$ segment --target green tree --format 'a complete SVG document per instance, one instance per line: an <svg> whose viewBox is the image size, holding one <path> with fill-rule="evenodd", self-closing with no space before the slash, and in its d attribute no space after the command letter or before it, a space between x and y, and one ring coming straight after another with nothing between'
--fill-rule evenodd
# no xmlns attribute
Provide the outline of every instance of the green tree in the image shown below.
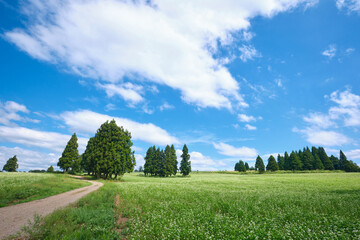
<svg viewBox="0 0 360 240"><path fill-rule="evenodd" d="M315 155L313 165L313 169L317 170L321 170L325 168L324 167L318 155L316 153Z"/></svg>
<svg viewBox="0 0 360 240"><path fill-rule="evenodd" d="M242 172L246 172L246 168L244 163L241 159L239 162L238 168L240 169L237 171Z"/></svg>
<svg viewBox="0 0 360 240"><path fill-rule="evenodd" d="M285 152L284 155L284 170L292 170L292 167L290 158L287 152Z"/></svg>
<svg viewBox="0 0 360 240"><path fill-rule="evenodd" d="M303 169L306 170L312 170L313 168L314 157L313 156L309 148L307 148L303 153L302 164L303 162Z"/></svg>
<svg viewBox="0 0 360 240"><path fill-rule="evenodd" d="M279 153L277 157L278 167L279 165L279 170L285 170L284 166L285 164L284 157L280 156L280 155Z"/></svg>
<svg viewBox="0 0 360 240"><path fill-rule="evenodd" d="M323 164L325 170L334 170L334 167L332 162L327 155L324 148L323 147L319 147L318 151L319 157Z"/></svg>
<svg viewBox="0 0 360 240"><path fill-rule="evenodd" d="M171 154L172 170L172 174L175 175L177 174L178 168L178 164L176 152L174 145L172 143L171 148Z"/></svg>
<svg viewBox="0 0 360 240"><path fill-rule="evenodd" d="M246 170L249 170L250 169L248 164L249 163L245 162L245 166Z"/></svg>
<svg viewBox="0 0 360 240"><path fill-rule="evenodd" d="M336 157L332 155L331 154L330 159L332 162L335 170L339 170L341 169L340 162L339 158Z"/></svg>
<svg viewBox="0 0 360 240"><path fill-rule="evenodd" d="M60 168L66 172L68 172L79 160L78 146L76 133L74 133L67 144L57 164Z"/></svg>
<svg viewBox="0 0 360 240"><path fill-rule="evenodd" d="M342 151L341 149L340 151L340 168L341 170L345 170L345 165L347 165L347 161L348 161L346 156L345 155Z"/></svg>
<svg viewBox="0 0 360 240"><path fill-rule="evenodd" d="M49 173L53 173L54 171L54 169L52 165L47 169L48 174Z"/></svg>
<svg viewBox="0 0 360 240"><path fill-rule="evenodd" d="M16 155L15 155L11 158L9 158L5 165L3 167L3 171L12 172L16 172L18 167L18 163L17 162L18 160Z"/></svg>
<svg viewBox="0 0 360 240"><path fill-rule="evenodd" d="M239 166L239 162L236 162L234 168L235 171L240 171L239 168L240 170Z"/></svg>
<svg viewBox="0 0 360 240"><path fill-rule="evenodd" d="M302 170L302 163L299 156L293 151L290 155L289 160L291 164L291 170Z"/></svg>
<svg viewBox="0 0 360 240"><path fill-rule="evenodd" d="M266 170L271 171L275 171L279 170L279 168L278 164L273 156L271 155L268 160L268 163L266 167Z"/></svg>
<svg viewBox="0 0 360 240"><path fill-rule="evenodd" d="M257 159L256 157L255 170L258 170L260 174L265 172L265 166L261 157L258 155Z"/></svg>
<svg viewBox="0 0 360 240"><path fill-rule="evenodd" d="M188 149L186 145L186 143L183 148L181 158L182 158L180 166L180 170L183 175L184 176L188 176L191 171L191 166L190 155L188 153Z"/></svg>

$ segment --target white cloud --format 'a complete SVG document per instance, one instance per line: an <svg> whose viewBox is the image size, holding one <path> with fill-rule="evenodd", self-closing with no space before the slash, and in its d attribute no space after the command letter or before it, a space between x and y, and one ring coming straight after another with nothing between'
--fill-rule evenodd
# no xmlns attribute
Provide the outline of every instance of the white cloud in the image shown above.
<svg viewBox="0 0 360 240"><path fill-rule="evenodd" d="M350 12L359 12L360 14L360 0L337 0L336 3L337 8L340 10L345 8L346 9Z"/></svg>
<svg viewBox="0 0 360 240"><path fill-rule="evenodd" d="M243 35L242 37L244 41L249 42L256 34L252 32L245 31L244 30Z"/></svg>
<svg viewBox="0 0 360 240"><path fill-rule="evenodd" d="M278 87L282 88L283 87L282 80L280 79L276 79L274 80Z"/></svg>
<svg viewBox="0 0 360 240"><path fill-rule="evenodd" d="M353 149L355 150L346 151L345 154L349 160L355 160L360 159L360 149Z"/></svg>
<svg viewBox="0 0 360 240"><path fill-rule="evenodd" d="M246 129L251 130L256 130L257 129L256 126L250 125L251 124L246 124L245 127Z"/></svg>
<svg viewBox="0 0 360 240"><path fill-rule="evenodd" d="M71 136L54 132L40 131L22 127L16 127L0 126L0 142L8 142L17 143L28 146L39 147L49 149L58 152L62 152L64 149ZM83 152L86 146L88 139L79 137L78 136L79 152Z"/></svg>
<svg viewBox="0 0 360 240"><path fill-rule="evenodd" d="M330 116L320 113L310 113L309 116L306 116L302 119L306 122L312 125L314 125L321 128L328 128L333 126L336 124L331 120Z"/></svg>
<svg viewBox="0 0 360 240"><path fill-rule="evenodd" d="M340 105L340 107L360 107L360 96L352 93L348 90L347 90L343 92L336 91L330 94L330 100Z"/></svg>
<svg viewBox="0 0 360 240"><path fill-rule="evenodd" d="M169 104L166 102L159 107L160 111L163 111L169 109L173 109L174 107L174 106Z"/></svg>
<svg viewBox="0 0 360 240"><path fill-rule="evenodd" d="M126 129L130 131L132 135L132 139L144 141L149 143L158 145L177 144L180 142L176 137L172 136L165 130L151 123L140 123L124 118L115 117L107 115L101 114L87 110L78 110L80 111L68 112L64 112L61 117L67 126L75 132L86 133L92 135L94 135L96 131L105 121L115 119L117 125L122 126Z"/></svg>
<svg viewBox="0 0 360 240"><path fill-rule="evenodd" d="M219 143L212 143L216 150L217 149L220 154L227 156L236 157L244 160L255 159L258 154L256 149L252 148L244 147L246 146L240 147L238 148L228 144L221 142Z"/></svg>
<svg viewBox="0 0 360 240"><path fill-rule="evenodd" d="M30 150L18 147L11 148L2 146L0 146L0 167L2 167L10 157L17 156L19 168L18 171L27 171L33 169L42 169L46 170L51 164L57 169L57 164L60 154L49 153L45 153L37 151Z"/></svg>
<svg viewBox="0 0 360 240"><path fill-rule="evenodd" d="M144 99L140 94L143 92L143 87L139 85L137 85L127 82L128 83L120 84L98 84L98 88L104 89L108 97L112 97L115 95L117 95L121 97L126 101L130 102L132 104L136 104L145 100Z"/></svg>
<svg viewBox="0 0 360 240"><path fill-rule="evenodd" d="M191 1L163 0L148 1L84 0L47 1L27 0L23 6L23 11L27 16L29 21L25 29L15 29L5 33L5 37L19 48L37 59L64 66L76 74L100 80L105 84L122 84L124 76L133 81L148 81L168 86L181 92L182 100L200 107L229 108L248 106L239 93L239 86L226 67L214 55L220 46L232 43L232 34L250 28L250 18L260 16L270 17L298 6L302 2L306 7L318 1L315 0L282 0L240 1L232 0L218 1L212 0L205 2L198 0ZM120 90L120 95L130 101L142 99L133 92L124 94Z"/></svg>
<svg viewBox="0 0 360 240"><path fill-rule="evenodd" d="M239 57L243 62L247 62L248 60L252 60L257 57L261 57L261 55L253 46L249 45L242 45L239 49L240 53L241 53Z"/></svg>
<svg viewBox="0 0 360 240"><path fill-rule="evenodd" d="M260 117L256 118L256 117L244 114L238 114L238 118L240 122L248 122L257 121L257 119L262 119L262 117Z"/></svg>
<svg viewBox="0 0 360 240"><path fill-rule="evenodd" d="M333 131L329 131L321 130L314 128L306 128L302 130L296 129L298 128L293 128L294 133L295 132L302 133L305 137L308 142L314 145L327 146L340 146L346 144L348 144L352 142L352 140L346 136L344 134Z"/></svg>
<svg viewBox="0 0 360 240"><path fill-rule="evenodd" d="M209 157L203 155L202 153L193 151L193 152L188 153L190 154L190 158L192 171L197 171L195 170L204 171L214 171L218 170L225 165L223 163L219 161L220 162L215 161ZM180 167L182 150L177 149L176 152L179 164Z"/></svg>
<svg viewBox="0 0 360 240"><path fill-rule="evenodd" d="M336 54L336 50L337 52L336 46L332 44L333 45L329 45L329 48L323 51L322 54L323 55L329 58L330 59L332 59Z"/></svg>
<svg viewBox="0 0 360 240"><path fill-rule="evenodd" d="M0 124L9 125L17 125L13 123L13 121L17 121L28 122L39 123L40 121L35 119L31 119L27 117L23 117L18 113L24 113L28 114L30 112L26 107L25 105L20 104L13 101L8 101L4 103L0 103Z"/></svg>
<svg viewBox="0 0 360 240"><path fill-rule="evenodd" d="M347 90L343 92L334 91L336 92L331 93L330 98L330 100L338 104L340 106L335 107L331 107L329 110L329 116L333 119L338 119L342 117L344 121L345 126L351 127L352 126L360 126L360 96L352 93L348 90Z"/></svg>
<svg viewBox="0 0 360 240"><path fill-rule="evenodd" d="M350 55L356 50L353 48L347 48L345 51L345 55Z"/></svg>
<svg viewBox="0 0 360 240"><path fill-rule="evenodd" d="M144 167L145 159L144 161L144 156L143 156L140 154L133 154L135 155L136 165L137 167L141 166Z"/></svg>

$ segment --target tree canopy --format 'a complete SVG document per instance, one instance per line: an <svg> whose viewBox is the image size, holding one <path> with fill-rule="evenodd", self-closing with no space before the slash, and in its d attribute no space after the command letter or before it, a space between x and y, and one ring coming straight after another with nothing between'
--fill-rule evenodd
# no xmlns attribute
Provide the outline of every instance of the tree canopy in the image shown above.
<svg viewBox="0 0 360 240"><path fill-rule="evenodd" d="M79 158L77 138L76 133L74 133L68 142L57 164L63 171L67 172L71 169L74 170L78 170L79 163L80 159Z"/></svg>
<svg viewBox="0 0 360 240"><path fill-rule="evenodd" d="M18 167L18 163L17 162L18 160L16 155L15 155L11 158L9 158L5 165L3 167L3 171L12 172L16 172Z"/></svg>
<svg viewBox="0 0 360 240"><path fill-rule="evenodd" d="M188 153L188 149L186 145L187 144L185 144L182 150L182 154L181 157L182 158L180 166L180 171L184 177L190 174L191 170L191 166L190 155Z"/></svg>

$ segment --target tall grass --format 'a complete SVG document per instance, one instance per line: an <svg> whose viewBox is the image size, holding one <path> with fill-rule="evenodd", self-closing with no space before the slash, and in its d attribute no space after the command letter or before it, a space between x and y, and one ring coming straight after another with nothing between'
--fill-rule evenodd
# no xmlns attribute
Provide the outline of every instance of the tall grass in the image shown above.
<svg viewBox="0 0 360 240"><path fill-rule="evenodd" d="M38 173L19 173L21 172L10 173L0 172L0 207L2 207L19 203L40 199L57 194L81 187L89 185L89 183L84 181L79 180L71 177L67 175L60 174Z"/></svg>
<svg viewBox="0 0 360 240"><path fill-rule="evenodd" d="M54 239L57 235L64 239L112 239L116 238L137 239L277 239L281 238L290 239L360 239L360 173L327 173L243 175L231 174L198 173L185 178L181 177L160 178L144 177L138 174L125 175L122 182L116 183L108 183L96 193L91 194L74 207L58 212L46 219L42 232L45 239ZM127 227L121 231L120 236L116 232L116 219L114 199L117 193L121 199L119 209L123 217L128 217Z"/></svg>

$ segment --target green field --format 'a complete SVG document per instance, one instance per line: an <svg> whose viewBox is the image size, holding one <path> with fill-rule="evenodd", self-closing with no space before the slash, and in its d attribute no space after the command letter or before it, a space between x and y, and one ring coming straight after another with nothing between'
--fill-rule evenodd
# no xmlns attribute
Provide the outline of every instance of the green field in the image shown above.
<svg viewBox="0 0 360 240"><path fill-rule="evenodd" d="M189 177L176 177L164 178L146 177L134 173L124 176L121 182L108 182L100 189L84 198L77 204L59 211L45 218L44 223L35 231L38 238L55 239L211 239L360 239L360 173L310 173L288 174L251 174L247 175L212 173L194 173ZM129 218L124 229L116 224L119 211L123 217ZM120 197L120 203L116 208L115 197L118 193Z"/></svg>
<svg viewBox="0 0 360 240"><path fill-rule="evenodd" d="M60 174L38 173L19 173L21 172L10 173L0 172L0 207L2 207L16 204L30 201L40 199L67 191L85 186L90 185L88 182L82 181L71 177L67 175Z"/></svg>

